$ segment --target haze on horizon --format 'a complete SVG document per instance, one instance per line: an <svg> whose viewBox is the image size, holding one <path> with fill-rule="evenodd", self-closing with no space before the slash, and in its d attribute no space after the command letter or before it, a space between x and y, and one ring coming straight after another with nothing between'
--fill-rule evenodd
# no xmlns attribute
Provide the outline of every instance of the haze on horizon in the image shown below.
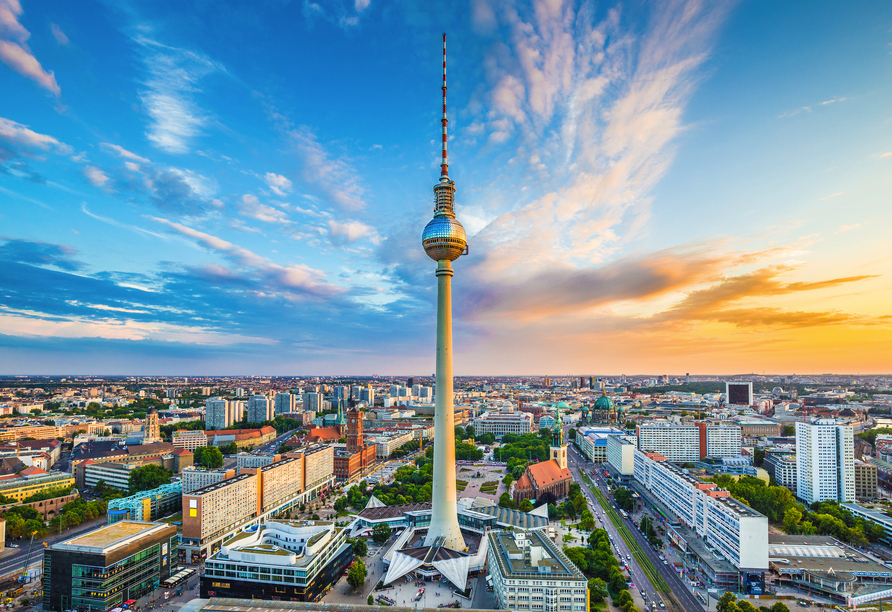
<svg viewBox="0 0 892 612"><path fill-rule="evenodd" d="M878 373L892 372L892 241L892 116L892 5L877 1L793 3L667 1L652 3L481 0L425 2L366 0L249 3L0 0L0 338L0 372L10 374L73 373L202 375L433 372L436 283L420 242L439 171L440 33L447 32L449 60L450 174L457 184L456 212L469 234L470 254L456 262L453 284L456 375L703 373L711 372Z"/></svg>

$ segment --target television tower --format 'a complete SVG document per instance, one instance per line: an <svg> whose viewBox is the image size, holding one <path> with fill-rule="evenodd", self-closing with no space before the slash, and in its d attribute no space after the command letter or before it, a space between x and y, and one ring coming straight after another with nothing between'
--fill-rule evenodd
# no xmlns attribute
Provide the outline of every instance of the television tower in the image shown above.
<svg viewBox="0 0 892 612"><path fill-rule="evenodd" d="M435 432L441 439L434 442L434 461L432 491L432 515L424 545L431 546L438 542L447 548L459 551L466 548L457 520L454 423L452 332L451 279L453 275L451 262L468 252L466 232L454 213L455 184L448 176L447 148L446 77L446 37L443 33L443 94L441 176L434 188L434 217L426 226L422 235L422 244L427 255L437 263L436 271L438 296L437 307Z"/></svg>

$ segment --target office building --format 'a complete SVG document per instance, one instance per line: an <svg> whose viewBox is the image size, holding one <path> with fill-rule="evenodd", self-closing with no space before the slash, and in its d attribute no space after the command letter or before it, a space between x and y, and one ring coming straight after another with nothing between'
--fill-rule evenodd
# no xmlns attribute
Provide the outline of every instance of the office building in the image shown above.
<svg viewBox="0 0 892 612"><path fill-rule="evenodd" d="M44 551L43 574L43 611L82 610L104 611L122 607L123 603L149 594L170 576L177 563L177 529L174 525L126 520L114 523L50 546Z"/></svg>
<svg viewBox="0 0 892 612"><path fill-rule="evenodd" d="M753 405L753 397L752 382L726 382L726 394L727 404L731 405L748 406Z"/></svg>
<svg viewBox="0 0 892 612"><path fill-rule="evenodd" d="M303 394L303 407L305 411L312 411L318 413L323 411L323 398L322 394L315 392L310 392Z"/></svg>
<svg viewBox="0 0 892 612"><path fill-rule="evenodd" d="M205 425L208 430L222 430L232 425L234 421L229 401L218 397L210 398L205 402Z"/></svg>
<svg viewBox="0 0 892 612"><path fill-rule="evenodd" d="M797 477L797 458L795 454L791 452L779 453L771 453L767 452L763 461L763 467L770 476L773 476L778 485L786 487L795 494L798 492Z"/></svg>
<svg viewBox="0 0 892 612"><path fill-rule="evenodd" d="M385 435L376 436L369 440L376 445L376 455L378 459L384 459L389 458L393 451L407 444L412 442L414 438L413 434L410 430L409 432L396 432Z"/></svg>
<svg viewBox="0 0 892 612"><path fill-rule="evenodd" d="M375 391L370 387L360 389L359 401L367 403L370 407L374 406L375 402Z"/></svg>
<svg viewBox="0 0 892 612"><path fill-rule="evenodd" d="M266 396L257 394L251 397L247 403L247 417L249 422L258 424L268 420L272 420L273 416L270 409L270 401Z"/></svg>
<svg viewBox="0 0 892 612"><path fill-rule="evenodd" d="M276 394L274 402L274 411L275 415L281 415L281 414L294 412L296 408L296 396L287 392L281 392Z"/></svg>
<svg viewBox="0 0 892 612"><path fill-rule="evenodd" d="M671 462L680 463L693 463L707 457L735 457L741 455L741 431L739 426L732 424L704 422L677 424L662 422L640 424L636 428L639 450L658 453Z"/></svg>
<svg viewBox="0 0 892 612"><path fill-rule="evenodd" d="M182 448L194 452L197 448L207 446L208 444L207 437L203 430L175 430L172 436L172 443L175 448Z"/></svg>
<svg viewBox="0 0 892 612"><path fill-rule="evenodd" d="M141 466L137 463L130 463L124 464L113 462L104 462L100 463L88 462L83 466L84 480L83 482L86 487L95 488L100 481L107 485L127 492L129 488L129 473Z"/></svg>
<svg viewBox="0 0 892 612"><path fill-rule="evenodd" d="M834 419L817 419L811 422L796 422L797 497L809 505L817 501L831 500L841 502L855 502L854 449L853 429L850 425L838 424Z"/></svg>
<svg viewBox="0 0 892 612"><path fill-rule="evenodd" d="M475 418L473 424L477 435L492 433L497 439L506 434L516 434L521 435L531 432L533 424L533 415L523 412L515 411L511 406L500 410L490 410Z"/></svg>
<svg viewBox="0 0 892 612"><path fill-rule="evenodd" d="M740 572L759 575L768 569L768 519L748 506L730 497L730 493L714 484L697 479L659 454L635 450L635 480L666 507L684 526L691 530L720 556L729 562Z"/></svg>
<svg viewBox="0 0 892 612"><path fill-rule="evenodd" d="M617 434L612 435L608 435L606 439L606 459L608 472L614 475L612 476L622 484L628 484L634 476L634 464L636 445L637 441L634 437Z"/></svg>
<svg viewBox="0 0 892 612"><path fill-rule="evenodd" d="M855 497L858 501L867 500L872 500L877 498L878 482L878 477L877 466L871 463L855 460L854 465Z"/></svg>
<svg viewBox="0 0 892 612"><path fill-rule="evenodd" d="M226 542L220 551L206 561L201 583L200 597L205 598L215 597L291 601L317 601L340 578L353 558L352 546L347 540L347 529L328 522L270 520L250 532L243 531ZM246 564L251 568L246 572L239 568Z"/></svg>
<svg viewBox="0 0 892 612"><path fill-rule="evenodd" d="M528 531L491 531L486 536L489 542L488 555L488 566L498 609L520 611L580 612L589 610L588 584L585 576L541 530Z"/></svg>
<svg viewBox="0 0 892 612"><path fill-rule="evenodd" d="M590 461L597 463L607 461L607 450L608 438L613 435L620 435L624 432L618 429L610 427L591 427L585 426L579 428L573 443L585 457Z"/></svg>
<svg viewBox="0 0 892 612"><path fill-rule="evenodd" d="M67 489L75 486L75 480L72 475L64 472L57 472L49 473L33 466L24 469L15 476L0 480L0 495L20 502L26 498L36 494L55 489Z"/></svg>
<svg viewBox="0 0 892 612"><path fill-rule="evenodd" d="M779 437L782 432L782 424L777 422L766 420L768 419L745 418L735 419L735 423L740 427L742 436L747 437Z"/></svg>

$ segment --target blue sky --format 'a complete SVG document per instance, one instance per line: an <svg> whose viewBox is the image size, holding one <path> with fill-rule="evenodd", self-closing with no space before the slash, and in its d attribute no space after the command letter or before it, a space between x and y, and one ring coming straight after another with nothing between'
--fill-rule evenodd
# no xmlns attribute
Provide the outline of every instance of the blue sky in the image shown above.
<svg viewBox="0 0 892 612"><path fill-rule="evenodd" d="M721 2L602 3L547 1L384 2L380 0L227 2L81 2L0 0L0 373L423 374L433 371L435 278L418 238L431 213L433 185L438 177L440 34L447 31L449 59L450 174L457 184L457 214L470 233L470 255L457 261L454 288L457 374L809 371L890 372L890 255L892 7L887 3Z"/></svg>

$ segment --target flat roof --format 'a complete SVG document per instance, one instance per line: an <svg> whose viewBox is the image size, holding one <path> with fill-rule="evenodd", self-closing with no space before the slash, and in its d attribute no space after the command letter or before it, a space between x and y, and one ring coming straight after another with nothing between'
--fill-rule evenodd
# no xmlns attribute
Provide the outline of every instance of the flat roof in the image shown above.
<svg viewBox="0 0 892 612"><path fill-rule="evenodd" d="M500 531L489 533L491 550L495 550L500 572L508 579L587 580L581 572L550 539L539 531L519 532ZM524 539L530 542L523 547L542 547L545 553L538 561L534 566L517 542Z"/></svg>
<svg viewBox="0 0 892 612"><path fill-rule="evenodd" d="M171 528L169 524L149 522L129 521L125 520L103 527L66 541L52 546L52 550L65 550L105 554L117 547L127 544L153 532Z"/></svg>
<svg viewBox="0 0 892 612"><path fill-rule="evenodd" d="M322 602L301 602L254 600L219 598L213 598L209 600L192 600L204 602L203 606L198 609L210 612L243 612L272 611L279 612L286 610L305 612L379 612L381 607L376 605L372 606L365 605ZM406 606L387 607L391 612L442 612L442 608L417 608ZM464 608L464 612L483 612L483 610L468 608Z"/></svg>

